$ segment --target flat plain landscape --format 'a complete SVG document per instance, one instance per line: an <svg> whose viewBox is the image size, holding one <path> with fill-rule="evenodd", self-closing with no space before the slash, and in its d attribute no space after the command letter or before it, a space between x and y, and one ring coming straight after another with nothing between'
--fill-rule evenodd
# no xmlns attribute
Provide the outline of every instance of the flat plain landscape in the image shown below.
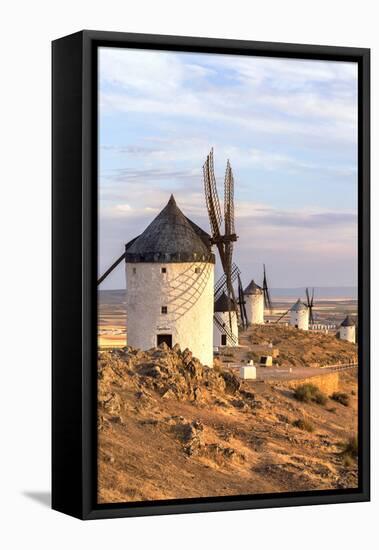
<svg viewBox="0 0 379 550"><path fill-rule="evenodd" d="M100 348L113 348L126 346L126 290L104 290L99 292L98 305L98 343ZM352 315L357 315L357 301L354 295L355 290L351 287L330 289L326 287L318 289L319 298L316 294L314 313L316 322L334 325L338 325L348 313ZM271 314L266 314L266 319L275 323L291 306L305 289L274 289L273 294L274 307ZM282 317L281 323L287 323L289 318L288 314Z"/></svg>

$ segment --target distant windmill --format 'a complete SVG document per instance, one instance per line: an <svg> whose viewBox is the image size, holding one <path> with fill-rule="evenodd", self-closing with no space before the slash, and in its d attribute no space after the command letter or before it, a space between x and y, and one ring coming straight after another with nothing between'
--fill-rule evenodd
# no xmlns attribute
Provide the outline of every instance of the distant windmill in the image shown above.
<svg viewBox="0 0 379 550"><path fill-rule="evenodd" d="M216 284L215 289L215 302L223 292L226 295L228 307L229 326L226 330L231 335L233 340L238 341L238 335L232 335L235 330L232 320L232 314L235 303L239 305L238 315L240 324L244 329L247 325L247 320L242 286L240 278L240 271L237 266L233 263L233 243L236 242L238 237L235 232L234 213L234 179L229 159L227 163L224 181L224 231L222 231L222 219L221 208L217 190L217 186L214 171L213 148L212 148L203 166L203 172L205 196L211 230L211 243L216 245L218 250L224 274ZM238 301L236 298L233 283L237 280L238 286ZM218 324L216 318L214 323Z"/></svg>
<svg viewBox="0 0 379 550"><path fill-rule="evenodd" d="M306 288L306 292L307 304L306 304L308 308L309 312L309 321L312 326L314 323L313 306L314 308L314 288L312 288L312 292L311 296L308 288Z"/></svg>
<svg viewBox="0 0 379 550"><path fill-rule="evenodd" d="M290 312L290 325L303 330L309 330L309 324L314 324L313 307L314 309L314 288L312 288L312 295L307 287L306 288L306 293L307 303L302 302L300 298L287 310L276 320L277 324L285 316Z"/></svg>

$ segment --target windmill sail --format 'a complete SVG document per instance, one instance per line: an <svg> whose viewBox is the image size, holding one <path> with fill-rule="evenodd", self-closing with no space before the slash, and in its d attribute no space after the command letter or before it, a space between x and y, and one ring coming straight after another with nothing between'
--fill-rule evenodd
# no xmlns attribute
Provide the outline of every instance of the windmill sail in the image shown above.
<svg viewBox="0 0 379 550"><path fill-rule="evenodd" d="M248 321L246 309L246 303L242 283L239 272L238 274L238 290L239 300L240 312L241 324L244 329L246 329L248 325Z"/></svg>
<svg viewBox="0 0 379 550"><path fill-rule="evenodd" d="M221 211L214 172L213 152L213 148L212 148L203 167L203 172L204 186L206 202L209 218L213 239L220 237L220 229L222 221Z"/></svg>
<svg viewBox="0 0 379 550"><path fill-rule="evenodd" d="M100 277L97 281L97 285L100 285L121 262L125 258L127 250L136 240L139 236L138 234L138 236L134 238L125 245L125 251Z"/></svg>
<svg viewBox="0 0 379 550"><path fill-rule="evenodd" d="M222 217L220 203L217 190L216 179L214 173L213 148L212 148L203 166L204 189L208 213L212 236L211 242L217 246L224 274L224 282L226 286L226 293L228 301L229 315L229 328L232 333L232 316L231 318L232 303L237 303L233 283L233 241L237 240L234 227L234 180L229 160L226 168L224 184L224 218L225 230L223 235L221 231ZM239 315L237 308L237 316Z"/></svg>
<svg viewBox="0 0 379 550"><path fill-rule="evenodd" d="M228 160L225 174L224 185L224 218L225 222L224 247L225 264L224 269L226 276L227 294L228 298L230 325L231 327L231 298L235 304L235 300L234 289L232 283L232 278L231 274L232 270L233 243L232 239L232 235L234 235L234 180L229 160Z"/></svg>
<svg viewBox="0 0 379 550"><path fill-rule="evenodd" d="M274 322L279 323L280 320L288 314L291 308L290 308L282 314L282 315Z"/></svg>
<svg viewBox="0 0 379 550"><path fill-rule="evenodd" d="M232 285L238 280L238 298L237 302L239 306L239 310L240 324L243 328L247 328L248 324L245 303L245 299L240 275L241 273L237 265L233 263L231 273ZM227 290L226 277L225 272L218 280L215 285L214 296L215 303L219 297L224 293L227 294Z"/></svg>
<svg viewBox="0 0 379 550"><path fill-rule="evenodd" d="M226 294L227 290L226 281L226 276L224 272L223 274L218 280L215 285L215 288L214 295L215 301L224 291ZM231 274L232 284L236 281L240 273L240 271L236 264L232 264Z"/></svg>
<svg viewBox="0 0 379 550"><path fill-rule="evenodd" d="M313 313L314 301L314 288L312 288L312 294L311 296L308 288L306 288L306 292L307 304L306 304L308 308L309 312L309 316L310 324L314 325L314 317Z"/></svg>
<svg viewBox="0 0 379 550"><path fill-rule="evenodd" d="M263 278L263 285L262 285L264 296L264 304L266 308L270 310L271 313L273 307L267 281L267 280L265 264L263 266L264 273Z"/></svg>
<svg viewBox="0 0 379 550"><path fill-rule="evenodd" d="M105 279L121 262L125 257L126 253L125 251L112 265L108 268L98 280L96 285L100 285Z"/></svg>

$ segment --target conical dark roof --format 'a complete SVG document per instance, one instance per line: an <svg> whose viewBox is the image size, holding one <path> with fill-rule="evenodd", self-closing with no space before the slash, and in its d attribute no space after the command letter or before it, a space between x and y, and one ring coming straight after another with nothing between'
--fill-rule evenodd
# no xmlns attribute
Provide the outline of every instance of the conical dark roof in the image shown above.
<svg viewBox="0 0 379 550"><path fill-rule="evenodd" d="M252 280L249 285L245 288L244 293L245 294L262 294L263 292L263 288L256 284L254 280Z"/></svg>
<svg viewBox="0 0 379 550"><path fill-rule="evenodd" d="M355 326L355 323L353 319L350 315L347 315L343 322L342 322L340 326L345 327L351 326Z"/></svg>
<svg viewBox="0 0 379 550"><path fill-rule="evenodd" d="M178 207L172 194L166 206L150 224L141 235L134 240L130 245L126 245L126 262L157 262L161 263L176 262L215 262L215 257L211 251L210 236L184 215Z"/></svg>
<svg viewBox="0 0 379 550"><path fill-rule="evenodd" d="M305 310L307 309L307 307L299 298L296 303L291 307L291 311L296 311L294 312Z"/></svg>
<svg viewBox="0 0 379 550"><path fill-rule="evenodd" d="M225 312L229 311L229 301L227 295L223 292L220 296L216 301L214 307L214 311L217 312ZM235 311L236 309L236 304L232 301L234 300L230 299L230 311Z"/></svg>

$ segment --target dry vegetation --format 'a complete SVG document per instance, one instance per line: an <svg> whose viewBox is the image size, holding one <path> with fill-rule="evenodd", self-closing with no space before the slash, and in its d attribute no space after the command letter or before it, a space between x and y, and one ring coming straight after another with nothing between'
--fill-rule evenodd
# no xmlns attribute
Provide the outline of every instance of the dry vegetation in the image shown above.
<svg viewBox="0 0 379 550"><path fill-rule="evenodd" d="M356 345L336 338L333 334L328 334L299 330L292 327L273 324L256 325L241 335L240 343L250 347L266 345L272 343L274 348L279 348L280 354L275 363L281 367L303 367L312 366L316 367L341 363L347 363L356 361L357 355L357 349ZM258 352L250 351L247 357L257 361L261 354Z"/></svg>
<svg viewBox="0 0 379 550"><path fill-rule="evenodd" d="M98 502L116 502L233 495L355 487L357 483L357 464L353 446L357 414L356 371L340 374L340 391L349 394L350 402L348 407L338 401L327 398L325 404L313 399L301 401L295 398L295 392L284 385L242 383L233 373L219 365L217 369L204 368L187 349L183 353L177 347L171 350L162 347L145 352L129 348L100 352L98 364L98 389L99 409Z"/></svg>

